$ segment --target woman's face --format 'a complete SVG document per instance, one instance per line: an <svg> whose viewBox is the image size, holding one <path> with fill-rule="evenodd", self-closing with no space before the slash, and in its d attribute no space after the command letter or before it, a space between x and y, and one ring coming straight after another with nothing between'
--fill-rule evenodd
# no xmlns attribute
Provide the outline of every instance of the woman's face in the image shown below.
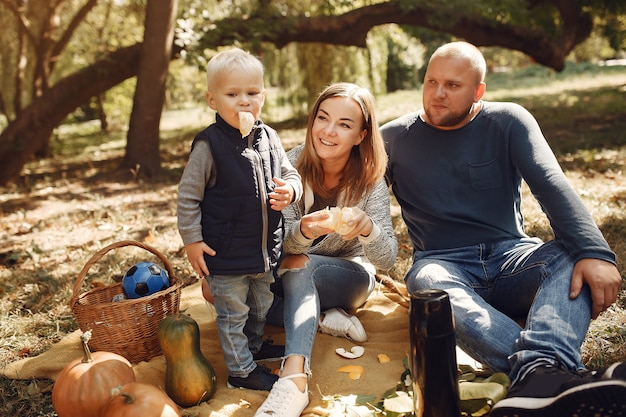
<svg viewBox="0 0 626 417"><path fill-rule="evenodd" d="M354 145L359 145L366 135L367 130L363 128L364 120L360 106L353 99L341 97L333 97L325 100L321 103L315 117L311 131L314 149L321 160L326 162L347 160Z"/></svg>

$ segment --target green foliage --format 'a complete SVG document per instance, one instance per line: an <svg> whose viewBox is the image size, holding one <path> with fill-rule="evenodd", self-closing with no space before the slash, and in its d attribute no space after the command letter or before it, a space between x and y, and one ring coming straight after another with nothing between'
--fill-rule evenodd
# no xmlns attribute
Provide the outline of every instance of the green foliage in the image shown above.
<svg viewBox="0 0 626 417"><path fill-rule="evenodd" d="M399 29L394 31L390 30L386 40L386 44L388 52L386 79L386 91L391 92L403 89L412 89L417 87L422 83L418 73L419 69L423 67L424 61L422 58L424 49L415 39L408 38L402 30Z"/></svg>
<svg viewBox="0 0 626 417"><path fill-rule="evenodd" d="M607 39L609 46L615 51L624 51L626 48L626 3L622 0L579 0L584 4L584 8L586 12L594 16L594 31L601 36Z"/></svg>

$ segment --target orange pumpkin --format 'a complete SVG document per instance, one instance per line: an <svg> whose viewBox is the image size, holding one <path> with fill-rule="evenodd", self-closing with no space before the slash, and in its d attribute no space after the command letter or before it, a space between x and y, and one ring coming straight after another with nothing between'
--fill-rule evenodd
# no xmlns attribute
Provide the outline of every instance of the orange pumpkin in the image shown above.
<svg viewBox="0 0 626 417"><path fill-rule="evenodd" d="M135 381L135 376L132 366L129 361L122 356L109 352L90 352L88 342L91 336L91 331L86 331L81 336L81 344L83 351L83 358L72 361L60 373L53 387L52 394L52 404L59 417L75 417L98 416L110 397L110 392L113 387Z"/></svg>
<svg viewBox="0 0 626 417"><path fill-rule="evenodd" d="M178 407L162 390L153 385L137 382L131 382L121 386L111 389L111 397L102 410L100 417L182 417Z"/></svg>

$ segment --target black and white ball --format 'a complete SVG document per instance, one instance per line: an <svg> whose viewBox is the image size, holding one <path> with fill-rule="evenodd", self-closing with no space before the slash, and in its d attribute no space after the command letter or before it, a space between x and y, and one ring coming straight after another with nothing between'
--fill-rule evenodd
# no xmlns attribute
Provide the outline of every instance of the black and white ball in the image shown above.
<svg viewBox="0 0 626 417"><path fill-rule="evenodd" d="M134 299L150 295L163 290L169 287L169 278L167 272L160 266L152 262L141 262L132 266L124 275L122 281L122 288L127 298Z"/></svg>

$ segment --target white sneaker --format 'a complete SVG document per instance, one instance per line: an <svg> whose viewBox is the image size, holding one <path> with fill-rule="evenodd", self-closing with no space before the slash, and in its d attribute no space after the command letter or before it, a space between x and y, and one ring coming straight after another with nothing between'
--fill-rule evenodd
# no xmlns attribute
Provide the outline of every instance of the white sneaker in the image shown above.
<svg viewBox="0 0 626 417"><path fill-rule="evenodd" d="M253 417L299 417L309 403L308 386L303 393L290 378L299 377L306 377L305 373L299 373L279 378L274 384L268 396L264 402L255 413Z"/></svg>
<svg viewBox="0 0 626 417"><path fill-rule="evenodd" d="M355 342L361 343L367 341L367 335L362 325L357 317L349 315L342 308L331 308L321 313L325 317L319 321L319 330L324 333L339 337L344 337Z"/></svg>

